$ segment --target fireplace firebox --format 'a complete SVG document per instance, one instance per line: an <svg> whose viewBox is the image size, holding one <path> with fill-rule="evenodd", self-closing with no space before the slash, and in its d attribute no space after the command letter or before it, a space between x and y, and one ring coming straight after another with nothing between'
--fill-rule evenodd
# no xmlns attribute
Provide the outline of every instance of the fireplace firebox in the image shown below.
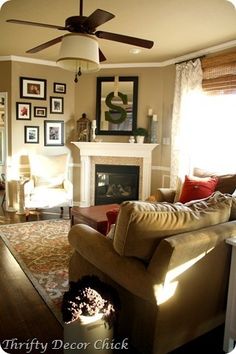
<svg viewBox="0 0 236 354"><path fill-rule="evenodd" d="M139 166L127 165L115 165L95 164L95 205L110 204L116 203L120 203L126 200L138 200L139 192Z"/></svg>

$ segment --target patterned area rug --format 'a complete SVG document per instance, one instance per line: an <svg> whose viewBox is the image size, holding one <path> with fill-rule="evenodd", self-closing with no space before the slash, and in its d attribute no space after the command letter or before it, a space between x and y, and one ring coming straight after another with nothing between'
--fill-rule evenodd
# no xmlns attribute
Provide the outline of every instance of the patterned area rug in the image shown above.
<svg viewBox="0 0 236 354"><path fill-rule="evenodd" d="M67 235L70 228L70 220L48 220L42 221L13 224L0 226L0 235L7 246L19 264L34 286L58 320L62 323L61 316L60 307L63 294L68 288L68 265L69 259L72 253L72 249L68 242Z"/></svg>

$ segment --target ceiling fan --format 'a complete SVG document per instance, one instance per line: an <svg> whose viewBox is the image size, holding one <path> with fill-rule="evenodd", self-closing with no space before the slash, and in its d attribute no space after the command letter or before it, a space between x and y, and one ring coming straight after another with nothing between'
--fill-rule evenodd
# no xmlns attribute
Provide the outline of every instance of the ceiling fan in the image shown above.
<svg viewBox="0 0 236 354"><path fill-rule="evenodd" d="M101 31L96 31L97 27L109 21L116 16L111 13L100 9L95 10L92 14L87 17L83 15L83 0L80 0L80 12L79 16L74 16L68 17L65 21L65 26L56 25L34 22L22 20L14 19L8 19L7 22L26 25L36 26L49 28L56 29L63 31L68 31L72 33L89 35L93 35L99 38L109 40L132 45L149 49L153 46L154 42L153 41L109 32ZM26 53L36 53L56 44L62 41L64 35L58 37L46 42L39 45L26 51ZM99 61L101 62L106 60L105 56L99 48Z"/></svg>

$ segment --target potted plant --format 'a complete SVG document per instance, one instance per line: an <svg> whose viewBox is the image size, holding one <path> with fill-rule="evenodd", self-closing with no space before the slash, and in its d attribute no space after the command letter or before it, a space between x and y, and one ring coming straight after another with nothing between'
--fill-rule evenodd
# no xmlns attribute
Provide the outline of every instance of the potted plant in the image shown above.
<svg viewBox="0 0 236 354"><path fill-rule="evenodd" d="M136 142L139 143L143 143L145 138L146 137L148 136L148 132L147 129L140 127L139 127L135 129L133 133L136 138Z"/></svg>
<svg viewBox="0 0 236 354"><path fill-rule="evenodd" d="M105 283L95 276L84 276L77 282L70 282L69 292L64 293L62 305L62 315L64 323L64 343L75 343L86 353L93 354L97 353L98 348L95 343L101 343L105 340L112 342L113 334L113 328L119 308L119 301L117 293L112 287ZM110 348L103 353L111 353ZM65 352L70 354L70 349ZM87 343L86 347L82 346Z"/></svg>

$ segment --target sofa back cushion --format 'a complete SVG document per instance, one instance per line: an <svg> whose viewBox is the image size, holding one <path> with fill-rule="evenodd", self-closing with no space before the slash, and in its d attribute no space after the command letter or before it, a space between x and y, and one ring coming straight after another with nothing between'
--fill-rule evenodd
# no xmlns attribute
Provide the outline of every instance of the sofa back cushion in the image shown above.
<svg viewBox="0 0 236 354"><path fill-rule="evenodd" d="M236 174L227 174L221 175L214 172L210 172L199 168L194 168L194 170L193 172L195 176L202 177L217 177L218 179L218 181L215 189L216 191L220 191L222 193L226 193L233 194L236 189Z"/></svg>
<svg viewBox="0 0 236 354"><path fill-rule="evenodd" d="M212 196L204 200L192 202L185 204L177 203L173 204L169 203L153 203L138 201L126 201L121 204L114 235L113 245L115 250L122 256L129 256L136 257L144 261L148 262L152 256L155 249L162 239L168 236L189 231L194 230L228 221L231 212L232 198L231 196L224 195L219 192L215 192Z"/></svg>

